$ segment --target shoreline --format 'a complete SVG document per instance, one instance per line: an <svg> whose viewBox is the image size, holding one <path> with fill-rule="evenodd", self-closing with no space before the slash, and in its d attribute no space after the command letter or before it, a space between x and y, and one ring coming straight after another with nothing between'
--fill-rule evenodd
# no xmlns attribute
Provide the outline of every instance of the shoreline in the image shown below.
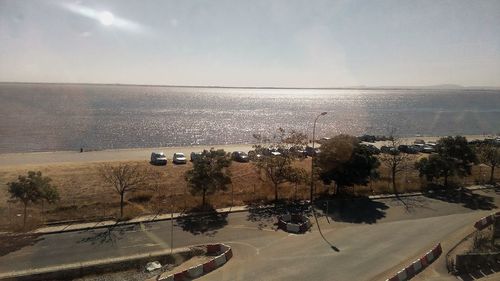
<svg viewBox="0 0 500 281"><path fill-rule="evenodd" d="M77 150L73 151L57 151L35 152L22 152L0 153L0 168L8 168L23 166L55 164L70 164L96 162L131 161L138 161L142 160L149 161L151 151L163 151L171 162L172 155L176 152L183 152L188 159L191 152L196 152L212 148L219 149L223 149L228 152L237 151L248 151L252 149L253 144L220 144L218 145L203 145L187 146L165 147L129 148L92 150L81 152ZM407 144L412 143L416 139L421 139L425 141L435 141L444 136L415 136L411 137L401 137L403 143ZM493 136L491 135L463 135L469 140L480 140ZM379 141L374 143L375 146L379 147L387 143L387 141Z"/></svg>

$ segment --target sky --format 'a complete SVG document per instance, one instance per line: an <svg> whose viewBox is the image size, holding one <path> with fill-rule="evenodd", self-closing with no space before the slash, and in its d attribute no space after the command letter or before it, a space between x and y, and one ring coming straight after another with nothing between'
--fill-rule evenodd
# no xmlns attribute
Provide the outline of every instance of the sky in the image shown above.
<svg viewBox="0 0 500 281"><path fill-rule="evenodd" d="M500 86L500 1L463 0L381 0L377 1L261 0L142 0L88 1L0 0L0 81L11 82L120 83L134 84L281 87L419 86L454 84L466 86Z"/></svg>

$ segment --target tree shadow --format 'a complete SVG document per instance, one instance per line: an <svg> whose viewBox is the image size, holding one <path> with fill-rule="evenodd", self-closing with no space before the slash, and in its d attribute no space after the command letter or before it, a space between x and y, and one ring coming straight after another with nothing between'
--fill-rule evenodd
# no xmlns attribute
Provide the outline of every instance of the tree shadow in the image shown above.
<svg viewBox="0 0 500 281"><path fill-rule="evenodd" d="M412 213L416 211L418 209L433 209L428 207L428 202L424 197L418 196L397 196L391 200L391 205L399 206L403 206L406 212L408 213Z"/></svg>
<svg viewBox="0 0 500 281"><path fill-rule="evenodd" d="M42 234L10 234L9 233L0 235L0 257L16 251L20 250L25 247L34 245L41 241L45 239L39 236Z"/></svg>
<svg viewBox="0 0 500 281"><path fill-rule="evenodd" d="M186 215L177 219L176 224L181 227L185 231L187 231L195 235L203 234L209 236L214 236L217 232L218 229L222 228L227 225L227 213L218 213L212 206L204 208L198 207L193 208L186 212ZM192 215L190 213L196 213Z"/></svg>
<svg viewBox="0 0 500 281"><path fill-rule="evenodd" d="M460 204L465 207L474 210L491 210L497 208L493 197L474 193L473 191L464 188L454 189L439 188L429 190L424 193L426 197L447 202L452 203Z"/></svg>
<svg viewBox="0 0 500 281"><path fill-rule="evenodd" d="M89 243L93 245L98 244L109 244L107 243L115 244L118 240L122 239L126 232L135 229L138 225L120 226L115 225L102 229L92 229L83 231L80 233L88 233L89 236L81 239L78 243Z"/></svg>
<svg viewBox="0 0 500 281"><path fill-rule="evenodd" d="M295 202L287 202L282 200L273 205L264 205L260 203L252 203L248 204L248 212L247 221L258 222L258 228L260 229L272 227L277 225L276 217L286 214L290 213L295 214L302 214L307 215L311 214L311 209L308 203L299 201Z"/></svg>
<svg viewBox="0 0 500 281"><path fill-rule="evenodd" d="M323 196L315 200L315 208L321 210L324 216L327 216L335 221L353 223L364 223L371 224L375 223L386 216L385 210L389 208L385 203L373 200L368 197L342 197L332 198L327 196Z"/></svg>

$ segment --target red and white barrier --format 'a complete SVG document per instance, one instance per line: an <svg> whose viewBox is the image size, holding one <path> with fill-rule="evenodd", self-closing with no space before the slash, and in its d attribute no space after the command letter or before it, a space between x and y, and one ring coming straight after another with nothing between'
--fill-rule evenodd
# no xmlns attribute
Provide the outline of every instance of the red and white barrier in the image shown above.
<svg viewBox="0 0 500 281"><path fill-rule="evenodd" d="M299 233L300 231L300 225L291 223L287 223L286 228L286 229L288 232Z"/></svg>
<svg viewBox="0 0 500 281"><path fill-rule="evenodd" d="M199 277L204 274L203 268L203 264L198 264L200 265L194 266L188 269L188 273L190 278L195 278Z"/></svg>
<svg viewBox="0 0 500 281"><path fill-rule="evenodd" d="M226 259L225 254L222 254L218 256L214 259L215 261L216 267L219 267L226 263Z"/></svg>
<svg viewBox="0 0 500 281"><path fill-rule="evenodd" d="M166 276L162 277L161 274L157 280L160 281L174 281L174 277L175 276L171 275Z"/></svg>
<svg viewBox="0 0 500 281"><path fill-rule="evenodd" d="M173 274L166 276L158 276L156 280L167 281L182 281L191 280L199 277L210 272L223 265L234 256L231 247L224 244L210 244L206 246L208 254L219 254L219 255L205 263L194 266L184 271Z"/></svg>
<svg viewBox="0 0 500 281"><path fill-rule="evenodd" d="M286 214L279 217L278 218L278 226L279 228L288 232L295 233L303 233L307 231L311 226L311 224L308 218L303 215L293 214ZM291 223L293 222L300 222L298 223Z"/></svg>
<svg viewBox="0 0 500 281"><path fill-rule="evenodd" d="M480 220L476 222L474 226L475 226L476 229L481 230L487 227L492 224L495 220L495 216L496 217L498 213L484 217Z"/></svg>
<svg viewBox="0 0 500 281"><path fill-rule="evenodd" d="M416 275L424 269L434 261L441 255L442 251L441 244L438 244L434 247L423 256L412 263L387 280L388 281L404 281L408 280Z"/></svg>

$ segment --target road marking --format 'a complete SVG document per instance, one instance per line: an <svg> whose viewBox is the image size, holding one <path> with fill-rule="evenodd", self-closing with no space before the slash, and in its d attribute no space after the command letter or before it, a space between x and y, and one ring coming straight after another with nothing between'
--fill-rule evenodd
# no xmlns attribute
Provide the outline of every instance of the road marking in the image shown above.
<svg viewBox="0 0 500 281"><path fill-rule="evenodd" d="M125 246L119 248L125 248L142 247L155 247L161 244L147 243L145 244L140 244Z"/></svg>
<svg viewBox="0 0 500 281"><path fill-rule="evenodd" d="M227 228L240 229L247 229L258 230L272 232L276 232L276 230L265 228L252 227L244 226L230 226Z"/></svg>
<svg viewBox="0 0 500 281"><path fill-rule="evenodd" d="M242 245L247 246L254 249L256 251L256 255L259 255L260 253L260 249L253 245L249 243L245 242L230 241L227 241L223 243L234 244L238 244Z"/></svg>

